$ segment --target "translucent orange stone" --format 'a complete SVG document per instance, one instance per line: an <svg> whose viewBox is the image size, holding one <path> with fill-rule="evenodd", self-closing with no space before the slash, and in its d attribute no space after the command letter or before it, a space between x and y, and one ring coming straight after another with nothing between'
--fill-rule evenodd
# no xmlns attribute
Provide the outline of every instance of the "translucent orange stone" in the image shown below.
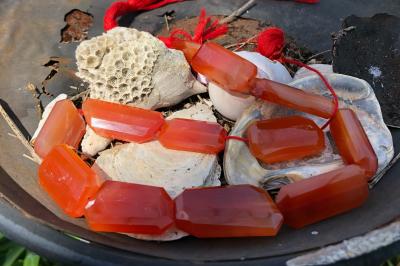
<svg viewBox="0 0 400 266"><path fill-rule="evenodd" d="M265 79L254 79L253 87L251 91L251 94L266 101L268 101L293 109L325 118L330 118L335 108L333 102L328 99L322 96L310 93L304 91L290 86Z"/></svg>
<svg viewBox="0 0 400 266"><path fill-rule="evenodd" d="M161 113L153 111L104 101L92 99L87 99L83 104L82 109L86 120L90 127L98 134L104 137L131 142L143 143L154 139L156 135L164 123L164 119Z"/></svg>
<svg viewBox="0 0 400 266"><path fill-rule="evenodd" d="M39 182L42 187L63 211L68 215L72 217L80 217L84 214L84 209L90 198L92 198L100 187L102 180L92 170L73 150L64 145L57 145L50 152L43 160L39 168Z"/></svg>
<svg viewBox="0 0 400 266"><path fill-rule="evenodd" d="M225 48L214 43L208 42L203 44L191 61L191 65L194 70L206 76L210 80L227 90L231 92L242 93L249 94L252 79L256 77L257 73L257 67L253 64L245 59Z"/></svg>
<svg viewBox="0 0 400 266"><path fill-rule="evenodd" d="M46 156L55 145L62 144L66 144L74 148L78 148L80 142L85 132L85 122L74 105L71 100L63 100L56 103L34 142L34 150L42 158Z"/></svg>
<svg viewBox="0 0 400 266"><path fill-rule="evenodd" d="M251 124L247 130L247 137L249 141L249 149L254 156L265 163L272 163L303 158L303 157L317 154L321 152L325 147L324 135L321 129L312 120L299 116L290 116L292 117L287 117L258 121Z"/></svg>
<svg viewBox="0 0 400 266"><path fill-rule="evenodd" d="M366 172L366 176L367 180L374 176L378 168L378 161L375 153L363 128L355 113L350 109L339 109L330 124L330 131L340 154L345 162L349 164L356 164L363 168Z"/></svg>
<svg viewBox="0 0 400 266"><path fill-rule="evenodd" d="M272 236L276 235L280 228L283 221L283 217L270 197L264 190L248 185L236 185L236 186L187 189L175 199L176 209L176 224L178 228L197 237L202 238L237 237L262 236Z"/></svg>
<svg viewBox="0 0 400 266"><path fill-rule="evenodd" d="M348 165L340 169L316 176L283 186L276 197L276 202L284 217L285 224L295 228L299 228L317 222L360 206L365 202L368 196L368 185L365 179L365 171L357 165Z"/></svg>
<svg viewBox="0 0 400 266"><path fill-rule="evenodd" d="M160 133L158 139L163 146L169 149L179 150L203 153L217 153L223 150L225 146L225 142L227 134L226 130L222 126L217 123L186 119L173 119L171 120L167 120Z"/></svg>
<svg viewBox="0 0 400 266"><path fill-rule="evenodd" d="M97 194L94 204L86 209L85 215L88 225L92 230L106 232L119 232L156 235L161 234L174 224L174 203L163 188L136 184L113 181L106 181Z"/></svg>
<svg viewBox="0 0 400 266"><path fill-rule="evenodd" d="M200 44L193 42L186 41L178 39L173 39L171 45L172 48L177 50L181 50L184 54L187 61L190 63L193 58L201 47L201 44Z"/></svg>

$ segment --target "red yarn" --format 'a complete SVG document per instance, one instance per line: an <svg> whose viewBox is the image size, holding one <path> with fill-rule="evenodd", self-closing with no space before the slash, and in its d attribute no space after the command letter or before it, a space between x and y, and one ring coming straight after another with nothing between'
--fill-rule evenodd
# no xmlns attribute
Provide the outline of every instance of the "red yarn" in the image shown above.
<svg viewBox="0 0 400 266"><path fill-rule="evenodd" d="M248 139L238 136L237 136L229 135L231 136L226 136L225 139L227 141L232 139L235 140L241 141L247 143L248 141Z"/></svg>
<svg viewBox="0 0 400 266"><path fill-rule="evenodd" d="M118 27L117 18L131 12L139 11L144 10L150 10L158 8L171 3L186 1L184 0L129 0L127 1L121 1L112 3L105 13L103 21L104 23L104 30L107 31L117 26Z"/></svg>
<svg viewBox="0 0 400 266"><path fill-rule="evenodd" d="M159 39L165 43L167 47L171 47L172 39L182 39L187 40L201 44L207 40L213 39L217 37L225 34L228 30L228 26L225 24L220 25L218 18L211 22L211 17L206 17L206 12L204 8L202 8L200 14L197 26L196 26L193 36L185 30L179 28L172 31L169 37L159 36ZM176 37L181 34L180 38Z"/></svg>
<svg viewBox="0 0 400 266"><path fill-rule="evenodd" d="M319 0L296 0L295 2L301 3L314 4L319 3Z"/></svg>
<svg viewBox="0 0 400 266"><path fill-rule="evenodd" d="M317 70L297 60L285 58L283 54L283 49L285 42L284 31L278 28L274 27L270 27L265 30L259 34L258 39L258 45L257 50L263 55L267 57L272 60L276 60L285 63L294 64L298 66L303 67L315 73L320 77L324 84L331 93L333 97L333 102L335 107L333 112L330 118L320 129L325 129L330 123L336 113L338 109L338 98L333 88L322 74ZM304 1L308 0L301 0Z"/></svg>
<svg viewBox="0 0 400 266"><path fill-rule="evenodd" d="M283 49L285 44L284 33L282 29L275 27L271 27L266 30L262 32L258 35L258 40L257 38L258 45L257 49L259 53L273 60L276 60L281 58Z"/></svg>

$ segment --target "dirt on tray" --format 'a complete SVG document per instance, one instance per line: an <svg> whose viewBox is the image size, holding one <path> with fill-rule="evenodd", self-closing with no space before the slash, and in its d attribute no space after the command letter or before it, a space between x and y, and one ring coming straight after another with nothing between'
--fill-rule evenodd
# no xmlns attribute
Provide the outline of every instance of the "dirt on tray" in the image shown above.
<svg viewBox="0 0 400 266"><path fill-rule="evenodd" d="M74 42L78 42L86 39L88 31L93 24L93 16L90 14L77 9L73 9L65 15L64 20L67 24L61 31L61 42L65 43Z"/></svg>

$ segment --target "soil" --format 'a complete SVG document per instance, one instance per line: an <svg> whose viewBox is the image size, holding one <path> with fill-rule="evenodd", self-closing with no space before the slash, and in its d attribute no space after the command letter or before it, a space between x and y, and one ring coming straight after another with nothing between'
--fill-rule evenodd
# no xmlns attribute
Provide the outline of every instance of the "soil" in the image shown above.
<svg viewBox="0 0 400 266"><path fill-rule="evenodd" d="M64 20L67 24L61 31L61 42L65 43L74 42L78 42L83 40L87 38L88 31L93 24L93 16L90 14L77 9L74 9L66 14Z"/></svg>

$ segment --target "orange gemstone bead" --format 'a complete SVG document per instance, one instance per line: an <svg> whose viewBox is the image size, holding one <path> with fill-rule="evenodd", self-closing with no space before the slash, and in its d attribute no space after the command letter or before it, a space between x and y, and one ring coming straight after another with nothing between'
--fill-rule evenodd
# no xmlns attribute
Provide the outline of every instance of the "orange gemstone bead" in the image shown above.
<svg viewBox="0 0 400 266"><path fill-rule="evenodd" d="M74 105L71 100L63 100L56 103L34 142L34 150L42 158L46 156L55 145L62 144L66 144L74 148L78 148L80 142L85 132L85 124L84 120Z"/></svg>
<svg viewBox="0 0 400 266"><path fill-rule="evenodd" d="M176 209L176 224L178 228L199 238L238 237L261 236L272 236L276 235L280 228L283 221L283 217L270 197L267 192L259 188L248 185L236 185L236 186L187 189L175 199Z"/></svg>
<svg viewBox="0 0 400 266"><path fill-rule="evenodd" d="M365 171L357 165L348 165L340 169L316 176L283 186L276 197L276 202L279 209L282 213L284 217L285 224L295 228L299 228L317 222L360 206L365 202L368 196L368 185L365 179Z"/></svg>
<svg viewBox="0 0 400 266"><path fill-rule="evenodd" d="M367 180L374 176L378 168L378 161L376 155L362 126L355 113L350 109L339 109L330 124L330 131L340 154L345 162L349 164L356 164L363 168L366 172L366 176Z"/></svg>
<svg viewBox="0 0 400 266"><path fill-rule="evenodd" d="M64 145L58 145L53 148L43 160L39 168L39 182L42 187L63 211L68 215L72 217L80 217L84 214L84 209L90 198L92 198L100 187L102 181L82 159L71 149Z"/></svg>
<svg viewBox="0 0 400 266"><path fill-rule="evenodd" d="M324 135L321 129L312 120L299 116L290 116L292 117L287 117L258 121L251 124L247 130L247 137L249 141L249 149L254 156L265 163L273 163L290 160L299 159L308 156L320 153L325 147Z"/></svg>
<svg viewBox="0 0 400 266"><path fill-rule="evenodd" d="M174 224L174 204L172 200L163 188L136 184L113 181L106 181L97 194L94 204L86 209L85 215L88 225L92 230L106 232L118 232L142 234L157 235L161 234Z"/></svg>
<svg viewBox="0 0 400 266"><path fill-rule="evenodd" d="M87 122L96 133L104 137L131 142L143 143L154 139L156 135L164 123L164 119L161 113L153 111L104 101L92 99L87 99L83 104L82 109Z"/></svg>
<svg viewBox="0 0 400 266"><path fill-rule="evenodd" d="M203 153L217 153L224 150L227 133L223 127L217 123L213 123L211 122L176 118L178 119L167 120L160 133L158 140L163 146L169 149L179 150Z"/></svg>
<svg viewBox="0 0 400 266"><path fill-rule="evenodd" d="M249 94L252 79L256 78L257 72L257 67L250 62L229 50L214 43L208 42L203 44L191 61L191 65L194 70L206 76L211 81L217 84L223 88L231 92Z"/></svg>
<svg viewBox="0 0 400 266"><path fill-rule="evenodd" d="M178 50L180 50L184 53L186 60L190 63L193 58L201 47L201 44L196 43L194 42L186 41L178 39L172 39L171 48Z"/></svg>
<svg viewBox="0 0 400 266"><path fill-rule="evenodd" d="M293 109L325 118L330 118L335 108L333 102L327 98L322 96L306 92L302 90L283 84L275 82L271 80L263 79L254 79L253 87L251 91L251 94L266 101L268 101Z"/></svg>

